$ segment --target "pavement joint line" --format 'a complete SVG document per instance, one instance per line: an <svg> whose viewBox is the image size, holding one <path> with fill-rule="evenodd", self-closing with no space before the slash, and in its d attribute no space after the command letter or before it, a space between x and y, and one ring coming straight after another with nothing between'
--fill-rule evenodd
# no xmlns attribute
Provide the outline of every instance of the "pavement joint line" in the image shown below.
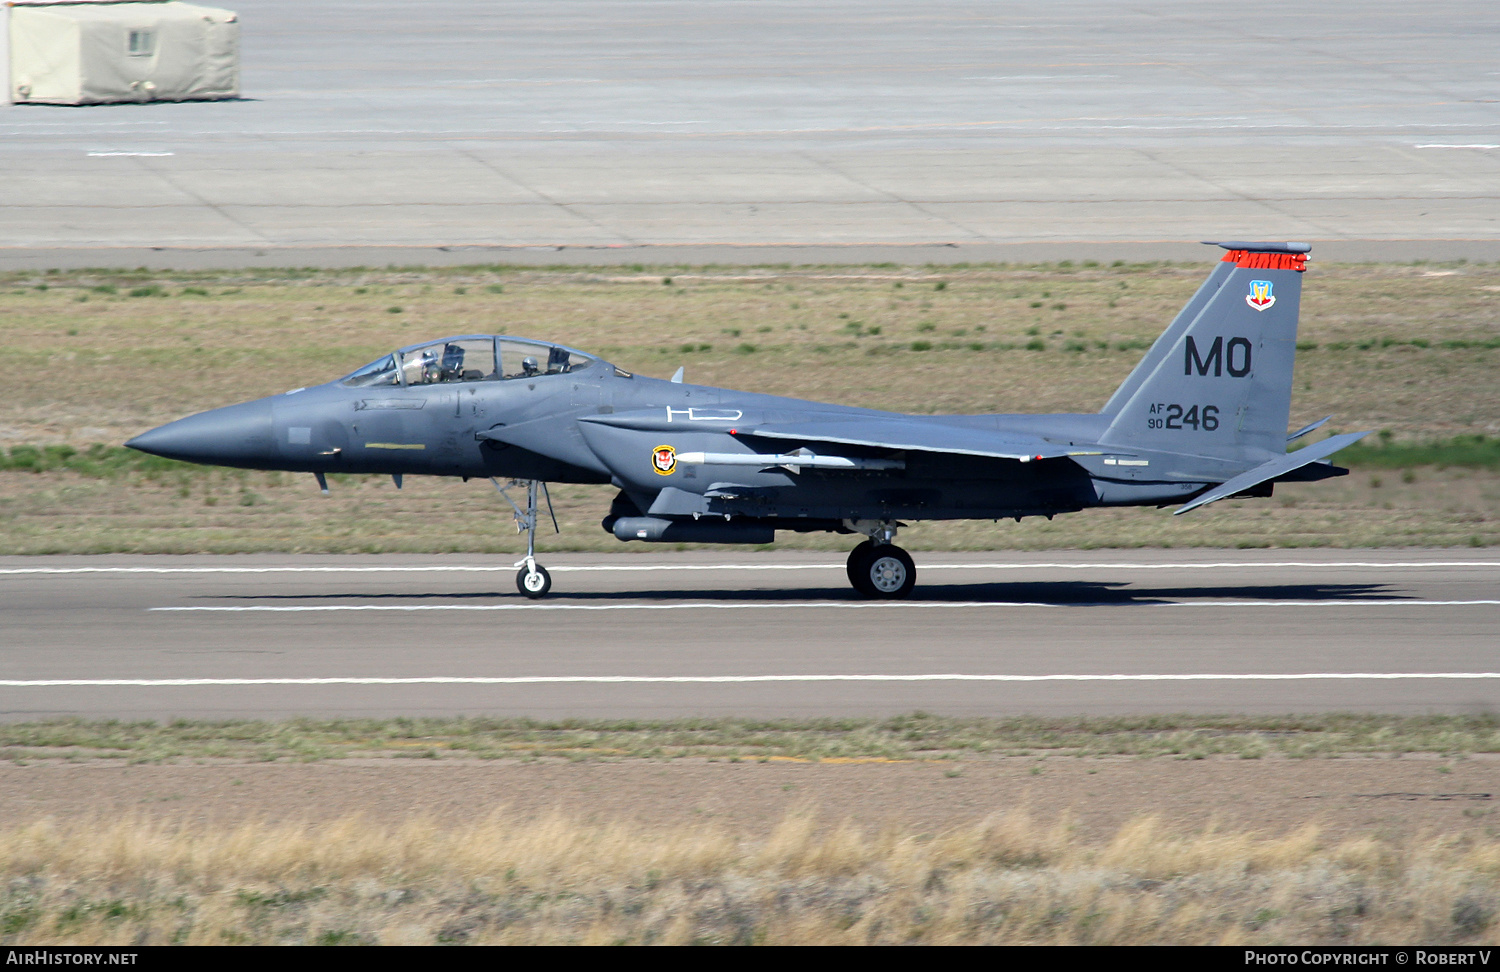
<svg viewBox="0 0 1500 972"><path fill-rule="evenodd" d="M1373 569L1432 568L1500 568L1500 561L1426 561L1392 562L1338 561L1269 561L1263 562L1143 563L1022 563L920 564L919 570L1116 569L1127 570L1197 569L1366 568ZM367 573L479 572L508 572L516 569L516 564L504 565L418 565L350 566L327 565L305 566L120 567L108 566L0 568L0 575L57 575L103 573L150 574ZM824 564L670 564L562 565L547 567L550 573L589 572L638 572L735 570L758 571L789 570L841 570L846 566L842 563Z"/></svg>
<svg viewBox="0 0 1500 972"><path fill-rule="evenodd" d="M299 613L385 611L406 612L433 611L568 611L740 609L846 608L860 609L883 607L909 609L940 608L1070 608L1148 607L1167 608L1211 607L1343 607L1468 606L1500 605L1500 599L1466 600L1410 600L1394 599L1330 600L1194 601L1135 604L1127 602L1075 602L905 601L840 601L696 602L661 604L622 603L618 604L524 603L491 604L333 605L194 605L149 607L146 611L159 612L243 613Z"/></svg>
<svg viewBox="0 0 1500 972"><path fill-rule="evenodd" d="M570 684L690 684L824 682L1020 682L1281 681L1322 680L1500 680L1500 672L1313 672L1309 673L1198 673L1032 674L796 674L664 676L597 675L569 676L509 676L325 677L74 679L0 680L0 687L28 688L45 687L165 687L291 685L393 685L426 684L489 685Z"/></svg>

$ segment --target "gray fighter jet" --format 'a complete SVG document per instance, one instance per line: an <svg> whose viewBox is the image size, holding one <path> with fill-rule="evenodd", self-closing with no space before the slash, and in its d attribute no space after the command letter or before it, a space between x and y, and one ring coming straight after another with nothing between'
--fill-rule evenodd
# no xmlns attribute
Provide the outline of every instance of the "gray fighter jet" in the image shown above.
<svg viewBox="0 0 1500 972"><path fill-rule="evenodd" d="M1287 447L1328 420L1287 433L1302 276L1310 246L1300 243L1222 242L1228 253L1099 412L1092 414L917 416L693 385L638 376L570 347L492 334L453 337L400 349L336 381L191 416L140 435L126 445L156 455L212 465L312 473L326 492L326 473L390 474L399 485L406 474L492 478L529 538L516 583L526 597L544 597L552 581L535 556L535 534L547 482L613 484L619 491L601 525L622 541L766 544L781 530L864 535L847 560L854 590L871 598L900 598L911 592L917 575L911 556L893 542L903 521L1047 517L1097 506L1179 506L1179 514L1227 497L1270 496L1275 482L1316 480L1346 474L1327 458L1367 433L1337 435L1291 453ZM511 500L509 488L525 489L524 502Z"/></svg>

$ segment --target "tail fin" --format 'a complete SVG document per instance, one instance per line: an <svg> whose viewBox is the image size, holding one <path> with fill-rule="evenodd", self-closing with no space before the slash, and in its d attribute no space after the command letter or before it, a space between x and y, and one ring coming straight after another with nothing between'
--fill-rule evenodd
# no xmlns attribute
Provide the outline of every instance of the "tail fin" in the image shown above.
<svg viewBox="0 0 1500 972"><path fill-rule="evenodd" d="M1304 243L1217 243L1229 252L1102 410L1112 419L1101 440L1104 444L1256 461L1285 452L1302 276L1310 246Z"/></svg>

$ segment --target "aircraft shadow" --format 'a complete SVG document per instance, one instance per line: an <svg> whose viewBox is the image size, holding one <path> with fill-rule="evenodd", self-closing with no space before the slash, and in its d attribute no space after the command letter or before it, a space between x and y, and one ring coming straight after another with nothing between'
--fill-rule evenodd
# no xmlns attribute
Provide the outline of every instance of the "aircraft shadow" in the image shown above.
<svg viewBox="0 0 1500 972"><path fill-rule="evenodd" d="M978 584L919 584L909 601L934 603L989 602L997 605L1038 603L1062 606L1093 607L1139 606L1201 601L1234 600L1255 602L1306 601L1351 602L1412 598L1383 584L1318 584L1143 587L1122 583L1062 581ZM664 603L681 601L795 604L808 601L863 601L847 586L747 590L683 588L612 592L555 590L546 603L599 604L629 602ZM518 592L503 591L374 593L362 592L236 595L217 595L205 600L290 603L359 601L368 603L449 601L458 602L522 600Z"/></svg>

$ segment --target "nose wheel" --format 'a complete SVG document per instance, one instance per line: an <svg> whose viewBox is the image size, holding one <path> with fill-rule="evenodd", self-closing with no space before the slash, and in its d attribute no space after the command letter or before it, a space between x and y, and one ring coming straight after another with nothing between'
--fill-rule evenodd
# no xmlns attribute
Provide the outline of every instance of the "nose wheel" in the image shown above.
<svg viewBox="0 0 1500 972"><path fill-rule="evenodd" d="M551 581L550 575L546 569L534 563L529 566L523 566L519 571L516 578L517 587L521 594L531 599L539 599L543 597L550 591Z"/></svg>
<svg viewBox="0 0 1500 972"><path fill-rule="evenodd" d="M916 573L914 561L904 549L889 543L878 544L867 539L851 551L846 566L847 573L852 586L859 594L871 599L896 599L908 597L915 585Z"/></svg>
<svg viewBox="0 0 1500 972"><path fill-rule="evenodd" d="M526 556L515 564L519 569L516 579L518 591L528 599L539 599L547 595L551 587L550 573L535 561L535 537L538 519L538 488L546 500L555 530L558 526L545 484L533 480L522 483L512 481L509 485L515 486L524 485L527 492L524 510L513 500L499 482L495 480L495 486L515 511L515 518L518 530L527 533Z"/></svg>

